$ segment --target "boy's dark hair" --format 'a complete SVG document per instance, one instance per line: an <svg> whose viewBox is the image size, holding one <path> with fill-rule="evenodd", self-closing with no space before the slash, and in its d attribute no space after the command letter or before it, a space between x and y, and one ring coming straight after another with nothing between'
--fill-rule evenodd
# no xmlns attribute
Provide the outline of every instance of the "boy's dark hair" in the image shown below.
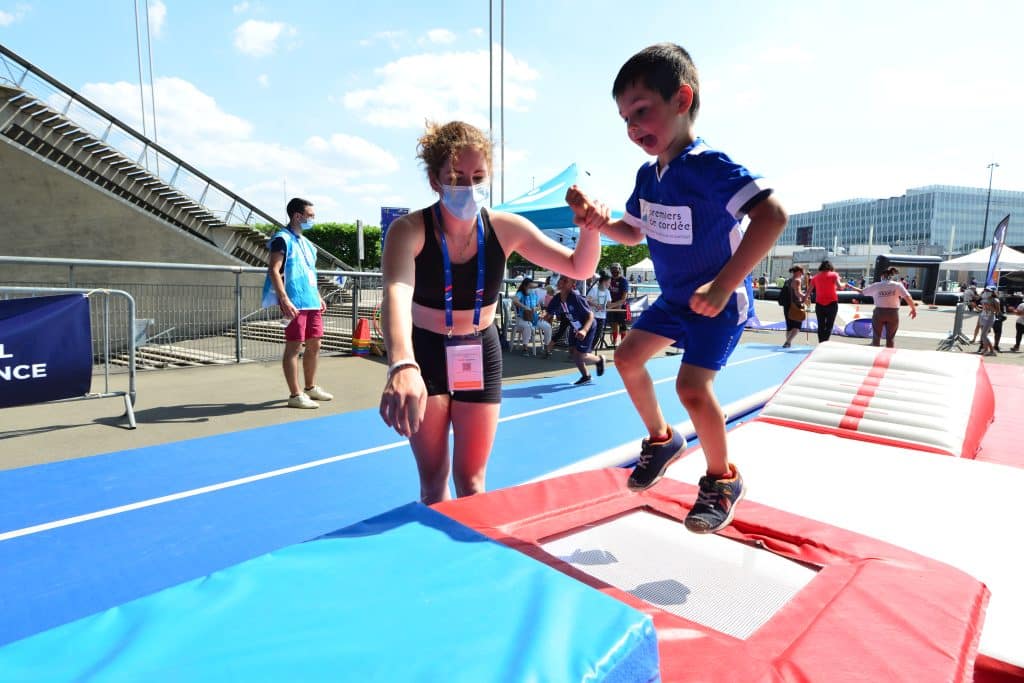
<svg viewBox="0 0 1024 683"><path fill-rule="evenodd" d="M286 210L289 222L295 213L303 213L307 206L312 206L312 202L301 198L291 198L286 207Z"/></svg>
<svg viewBox="0 0 1024 683"><path fill-rule="evenodd" d="M696 119L700 104L698 75L697 70L688 52L681 46L671 43L660 43L645 48L631 57L620 69L613 84L612 96L617 99L630 85L639 84L657 92L667 101L676 93L682 84L689 85L693 92L693 99L690 110L691 119Z"/></svg>
<svg viewBox="0 0 1024 683"><path fill-rule="evenodd" d="M830 271L834 270L833 264L828 260L823 260L818 268L819 272Z"/></svg>

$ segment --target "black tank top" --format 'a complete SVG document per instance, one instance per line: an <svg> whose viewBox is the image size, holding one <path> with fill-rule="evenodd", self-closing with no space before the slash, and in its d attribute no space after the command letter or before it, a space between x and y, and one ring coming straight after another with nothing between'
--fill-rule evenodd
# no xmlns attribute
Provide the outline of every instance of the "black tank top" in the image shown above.
<svg viewBox="0 0 1024 683"><path fill-rule="evenodd" d="M444 310L444 277L443 260L440 244L435 233L433 206L422 210L422 214L425 231L423 248L415 259L415 278L413 300L417 304L436 309ZM495 304L504 276L506 256L494 232L486 209L480 211L484 227L485 269L483 305ZM474 310L477 273L477 258L475 254L466 263L452 263L453 310Z"/></svg>

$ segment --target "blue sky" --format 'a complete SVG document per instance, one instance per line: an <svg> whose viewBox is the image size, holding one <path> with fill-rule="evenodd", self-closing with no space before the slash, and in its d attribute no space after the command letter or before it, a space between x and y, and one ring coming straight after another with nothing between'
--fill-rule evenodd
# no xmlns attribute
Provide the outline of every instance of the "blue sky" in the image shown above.
<svg viewBox="0 0 1024 683"><path fill-rule="evenodd" d="M780 200L792 212L818 208L822 202L857 197L888 197L928 183L987 187L990 162L995 161L994 188L1024 190L1024 48L1020 39L1024 4L1015 0L963 2L793 0L770 3L743 1L508 0L505 7L504 178L497 176L494 203L516 197L574 162L591 173L581 180L585 190L621 208L645 154L627 140L609 90L622 61L651 42L674 41L691 51L701 75L702 106L696 132L775 184ZM425 119L461 118L488 127L488 2L463 0L352 2L348 0L149 0L159 141L169 149L273 215L282 217L285 192L315 201L319 220L379 222L380 205L419 207L434 201L414 152ZM141 126L133 5L130 0L0 0L0 42L126 121ZM495 135L499 137L498 82L495 78ZM498 0L494 0L495 44L498 40Z"/></svg>

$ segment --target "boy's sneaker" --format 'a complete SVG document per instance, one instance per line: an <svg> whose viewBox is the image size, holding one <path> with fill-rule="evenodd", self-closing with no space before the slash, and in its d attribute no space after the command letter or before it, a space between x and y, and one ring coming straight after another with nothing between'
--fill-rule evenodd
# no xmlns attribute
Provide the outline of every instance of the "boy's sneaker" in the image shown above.
<svg viewBox="0 0 1024 683"><path fill-rule="evenodd" d="M667 467L680 457L686 446L686 442L683 436L670 427L669 438L662 442L651 442L649 438L642 441L642 449L637 464L630 476L628 482L629 489L633 491L641 491L651 487L661 479Z"/></svg>
<svg viewBox="0 0 1024 683"><path fill-rule="evenodd" d="M685 520L685 527L692 532L701 534L717 532L730 524L734 515L735 507L744 496L745 490L742 478L735 466L730 464L732 478L720 479L705 475L699 480L699 492L696 502Z"/></svg>
<svg viewBox="0 0 1024 683"><path fill-rule="evenodd" d="M592 380L591 376L587 375L585 376L581 376L578 380L573 383L573 386L581 386L588 385L592 384Z"/></svg>
<svg viewBox="0 0 1024 683"><path fill-rule="evenodd" d="M605 370L605 365L606 361L603 356L599 356L599 360L596 365L596 373L599 377L604 375Z"/></svg>
<svg viewBox="0 0 1024 683"><path fill-rule="evenodd" d="M333 400L334 396L317 385L315 385L311 388L305 389L304 392L308 397L316 401L328 401Z"/></svg>
<svg viewBox="0 0 1024 683"><path fill-rule="evenodd" d="M296 396L291 396L288 400L287 406L291 408L308 409L319 409L319 404L315 402L308 396L304 393L301 393Z"/></svg>

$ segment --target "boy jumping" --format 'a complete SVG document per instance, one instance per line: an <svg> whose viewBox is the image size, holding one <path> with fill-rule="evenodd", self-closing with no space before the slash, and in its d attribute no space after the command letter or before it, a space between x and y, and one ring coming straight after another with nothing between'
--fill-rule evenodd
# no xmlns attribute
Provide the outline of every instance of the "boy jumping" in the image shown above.
<svg viewBox="0 0 1024 683"><path fill-rule="evenodd" d="M686 441L665 422L645 363L670 344L684 349L675 391L692 420L707 461L707 474L700 479L698 499L684 522L689 530L698 533L716 532L731 523L735 506L744 495L743 479L728 457L724 416L713 391L712 382L736 346L753 303L751 272L783 231L788 217L765 181L694 135L694 123L700 103L697 71L688 53L679 45L664 43L645 48L622 65L611 91L626 126L628 138L657 160L641 167L623 218L607 225L602 231L620 243L636 245L646 237L661 293L655 304L643 313L614 355L615 363L632 400L649 433L628 483L633 491L645 490L655 484L685 449ZM744 231L740 224L745 215L751 220Z"/></svg>

